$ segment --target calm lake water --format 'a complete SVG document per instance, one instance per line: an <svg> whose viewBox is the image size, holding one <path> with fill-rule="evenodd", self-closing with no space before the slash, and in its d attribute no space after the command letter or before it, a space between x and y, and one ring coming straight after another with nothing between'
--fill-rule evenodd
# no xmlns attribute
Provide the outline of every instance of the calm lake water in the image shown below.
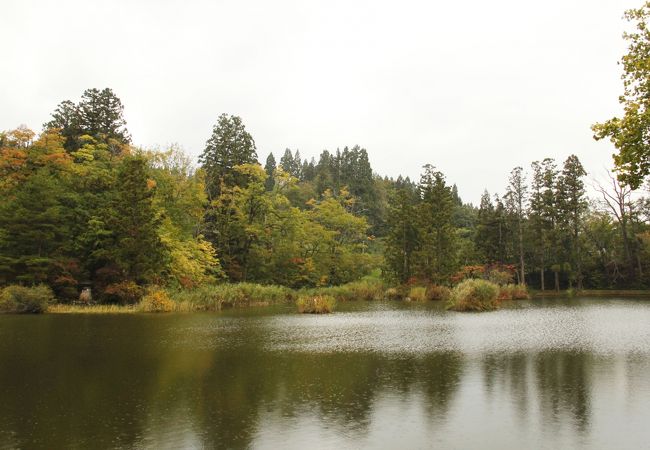
<svg viewBox="0 0 650 450"><path fill-rule="evenodd" d="M604 448L650 448L650 300L597 299L555 300L520 302L496 312L476 314L445 312L438 304L348 303L329 316L300 316L290 308L270 308L203 314L91 316L87 315L0 316L0 448L216 448L513 448Z"/></svg>

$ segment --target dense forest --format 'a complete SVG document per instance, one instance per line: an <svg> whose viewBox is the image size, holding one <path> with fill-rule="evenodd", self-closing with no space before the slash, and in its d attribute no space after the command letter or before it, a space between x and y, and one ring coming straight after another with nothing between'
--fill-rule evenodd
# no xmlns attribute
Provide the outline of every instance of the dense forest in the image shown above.
<svg viewBox="0 0 650 450"><path fill-rule="evenodd" d="M532 162L529 169L514 167L501 195L484 193L478 206L463 202L456 189L434 165L425 165L419 180L385 178L373 172L367 151L359 146L322 152L317 159L307 159L287 148L277 160L273 153L260 165L254 140L238 116L220 115L196 164L177 147L154 151L132 147L120 99L109 89L85 91L79 102L62 101L39 135L24 126L0 134L0 284L48 284L60 299L76 299L82 286L90 286L104 302L127 302L139 287L153 284L190 289L204 284L245 281L294 287L328 286L349 282L381 269L384 278L396 284L421 282L448 285L469 273L510 272L515 281L540 289L589 288L643 288L650 283L650 203L612 175L611 185L600 187L601 199L588 199L585 192L586 172L575 154L560 163L548 158Z"/></svg>
<svg viewBox="0 0 650 450"><path fill-rule="evenodd" d="M373 274L396 286L450 286L466 278L487 278L504 285L512 282L542 290L647 288L650 284L650 201L643 186L650 175L650 147L647 136L650 129L650 27L650 3L626 12L625 18L637 28L624 35L630 46L622 59L624 92L619 98L624 115L593 125L594 139L609 139L617 150L607 184L596 184L593 199L586 196L587 172L575 154L560 162L548 157L511 170L500 194L484 192L478 206L461 200L457 187L434 165L425 163L419 180L385 177L372 171L368 151L357 145L304 158L298 150L272 154L261 165L255 142L239 116L219 115L197 164L176 145L160 151L133 147L121 100L110 88L85 90L79 101L60 102L39 134L24 126L0 134L0 285L48 285L61 301L77 299L82 288L91 288L101 302L135 303L148 285L183 290L231 282L245 282L294 288L336 286Z"/></svg>

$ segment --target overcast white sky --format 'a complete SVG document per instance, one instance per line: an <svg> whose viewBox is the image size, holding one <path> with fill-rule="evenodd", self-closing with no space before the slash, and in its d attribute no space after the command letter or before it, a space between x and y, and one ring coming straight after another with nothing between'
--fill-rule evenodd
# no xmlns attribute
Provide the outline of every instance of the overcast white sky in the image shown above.
<svg viewBox="0 0 650 450"><path fill-rule="evenodd" d="M255 139L262 164L271 150L279 158L286 147L316 158L322 150L359 144L368 150L373 169L381 175L408 175L417 180L422 165L430 162L445 173L450 183L457 183L462 199L477 203L484 188L502 194L510 168L549 156L561 161L573 152L578 155L589 172L601 172L610 162L613 149L610 143L593 141L590 126L619 112L617 99L622 90L618 61L625 51L623 11L641 5L641 0L549 0L542 2L516 0L418 1L158 1L53 1L3 0L0 6L0 131L24 124L38 131L61 100L77 100L87 87L111 87L124 102L126 119L135 144L147 147L177 143L196 157L201 151L220 112L239 115Z"/></svg>

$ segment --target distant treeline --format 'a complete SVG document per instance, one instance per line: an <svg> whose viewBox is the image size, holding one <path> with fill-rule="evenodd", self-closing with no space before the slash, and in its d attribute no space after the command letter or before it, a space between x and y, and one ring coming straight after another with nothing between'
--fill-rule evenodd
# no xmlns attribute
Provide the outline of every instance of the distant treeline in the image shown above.
<svg viewBox="0 0 650 450"><path fill-rule="evenodd" d="M632 201L631 190L615 180L602 190L603 202L588 201L584 188L585 172L577 157L572 155L560 166L550 158L532 163L528 177L522 167L513 168L503 196L484 194L478 207L462 202L457 191L433 165L425 165L419 182L383 177L373 173L366 150L358 146L321 154L318 159L302 159L299 152L286 149L278 161L271 153L263 166L258 161L256 144L239 117L220 115L196 167L176 146L159 152L132 147L120 100L110 89L85 91L79 102L63 101L38 135L25 127L0 133L0 284L48 284L60 298L77 298L82 287L89 286L104 301L128 301L149 284L186 288L224 281L243 281L299 287L335 285L355 280L378 268L394 283L451 284L472 265L511 271L516 280L541 288L637 288L649 285L650 241L647 198Z"/></svg>

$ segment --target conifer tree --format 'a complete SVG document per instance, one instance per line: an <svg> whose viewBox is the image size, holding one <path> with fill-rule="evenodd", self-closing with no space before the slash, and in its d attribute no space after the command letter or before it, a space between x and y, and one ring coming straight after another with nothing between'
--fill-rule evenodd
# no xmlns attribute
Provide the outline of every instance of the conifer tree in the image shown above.
<svg viewBox="0 0 650 450"><path fill-rule="evenodd" d="M385 255L388 268L398 281L405 283L413 274L413 256L418 247L418 200L416 188L409 182L405 182L399 177L397 183L396 190L391 198L387 222L388 231L386 241L386 248Z"/></svg>
<svg viewBox="0 0 650 450"><path fill-rule="evenodd" d="M418 254L418 263L420 276L436 282L444 282L452 274L456 267L456 258L454 245L456 232L452 222L453 206L453 199L450 187L446 184L444 176L431 165L426 164L418 188L420 202L418 210L419 224L419 232L421 245Z"/></svg>
<svg viewBox="0 0 650 450"><path fill-rule="evenodd" d="M59 104L52 116L52 120L44 125L45 129L57 128L61 130L61 134L66 138L65 147L70 153L79 149L83 144L81 137L87 135L102 143L107 144L112 154L116 155L122 152L122 146L131 142L130 136L126 126L126 122L123 116L124 107L121 101L109 87L102 90L92 88L85 90L79 103L75 104L68 100Z"/></svg>
<svg viewBox="0 0 650 450"><path fill-rule="evenodd" d="M564 162L563 169L557 183L557 194L556 198L559 221L563 236L565 259L569 265L570 272L569 283L576 281L578 289L582 289L582 283L583 279L581 257L580 231L582 227L584 215L587 205L582 177L587 175L577 156L571 154Z"/></svg>
<svg viewBox="0 0 650 450"><path fill-rule="evenodd" d="M167 256L167 250L162 244L159 234L161 219L154 207L153 200L155 185L148 179L146 159L139 156L130 156L123 159L117 172L116 187L106 222L111 235L110 246L104 249L109 258L120 269L123 277L139 284L151 283L162 278Z"/></svg>
<svg viewBox="0 0 650 450"><path fill-rule="evenodd" d="M236 171L235 167L240 165L257 163L256 147L253 138L246 130L240 117L221 114L216 124L203 152L199 157L199 161L206 173L206 189L209 199L214 200L221 194L222 187L245 186L247 182L247 178L245 174Z"/></svg>
<svg viewBox="0 0 650 450"><path fill-rule="evenodd" d="M487 264L495 262L499 251L498 231L495 232L498 225L495 219L495 209L490 196L486 189L481 197L478 213L478 220L476 230L476 237L475 239L476 245L482 257L482 262Z"/></svg>
<svg viewBox="0 0 650 450"><path fill-rule="evenodd" d="M506 207L510 216L514 218L515 224L513 231L516 237L516 245L519 265L518 278L520 284L525 284L524 240L524 227L525 213L527 198L527 188L522 167L515 167L511 172L509 179L509 183L506 194Z"/></svg>
<svg viewBox="0 0 650 450"><path fill-rule="evenodd" d="M555 162L552 158L546 158L542 162L536 161L531 164L533 175L529 208L529 213L533 234L534 248L533 252L540 271L540 281L541 289L545 291L545 273L550 261L556 275L556 288L558 283L558 275L559 269L556 261L557 247L555 237L556 213L555 204L557 172Z"/></svg>
<svg viewBox="0 0 650 450"><path fill-rule="evenodd" d="M270 153L266 160L264 168L267 177L265 183L265 187L266 191L272 191L275 184L275 179L274 179L276 167L276 161L273 153Z"/></svg>
<svg viewBox="0 0 650 450"><path fill-rule="evenodd" d="M294 177L299 178L297 175L299 171L297 167L296 160L290 149L286 148L284 153L280 160L280 167L287 173ZM299 157L298 151L296 151L296 155Z"/></svg>

